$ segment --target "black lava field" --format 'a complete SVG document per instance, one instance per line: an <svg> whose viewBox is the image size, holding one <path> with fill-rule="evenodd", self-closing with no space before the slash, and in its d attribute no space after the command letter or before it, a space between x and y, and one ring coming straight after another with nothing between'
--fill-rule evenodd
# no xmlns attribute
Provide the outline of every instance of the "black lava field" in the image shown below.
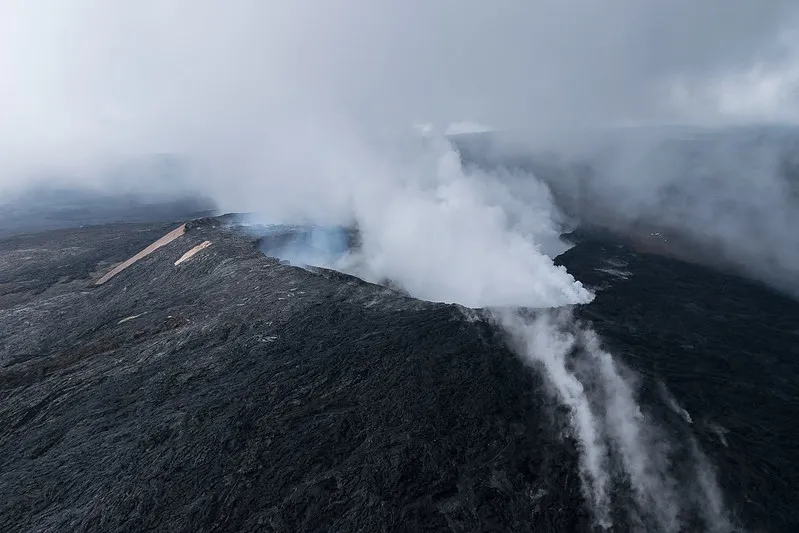
<svg viewBox="0 0 799 533"><path fill-rule="evenodd" d="M394 290L330 270L295 267L260 253L257 239L223 217L190 220L183 235L97 286L97 278L182 223L117 223L9 236L0 241L0 526L3 531L594 531L582 493L577 444L564 429L569 412L553 400L540 373L512 352L486 312L416 300ZM577 244L557 260L598 294L594 301L575 310L576 316L599 332L603 345L637 374L639 404L675 441L696 443L712 464L735 527L750 531L795 531L799 521L799 450L794 429L799 418L799 304L756 283L658 255L641 253L605 233L578 231L569 237ZM184 253L207 240L211 244L183 263L174 265ZM617 517L615 531L633 527Z"/></svg>

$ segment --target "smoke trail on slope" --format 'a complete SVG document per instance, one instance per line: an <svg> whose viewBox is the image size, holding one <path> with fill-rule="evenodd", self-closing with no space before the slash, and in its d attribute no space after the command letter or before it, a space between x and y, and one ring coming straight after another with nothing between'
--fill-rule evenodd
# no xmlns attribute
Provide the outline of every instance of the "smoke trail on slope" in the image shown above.
<svg viewBox="0 0 799 533"><path fill-rule="evenodd" d="M694 496L694 502L701 512L709 531L713 533L722 533L733 531L732 521L724 504L723 497L717 479L715 469L701 449L695 437L691 435L689 439L690 449L696 471L696 484Z"/></svg>
<svg viewBox="0 0 799 533"><path fill-rule="evenodd" d="M498 316L499 322L509 333L517 351L528 363L540 364L558 399L571 410L571 426L580 448L580 473L584 494L599 524L604 527L612 525L610 518L608 451L605 443L604 428L600 425L595 408L590 402L583 385L575 375L567 371L567 359L576 346L578 338L556 326L558 316L556 312L543 314L532 320L514 312L504 312Z"/></svg>
<svg viewBox="0 0 799 533"><path fill-rule="evenodd" d="M493 318L509 335L511 344L525 361L542 371L551 385L553 395L570 409L569 423L580 452L580 466L584 492L598 525L605 528L612 526L613 506L625 506L627 525L641 531L675 533L700 518L706 531L732 531L731 522L712 468L693 435L688 434L684 445L693 464L688 473L678 473L672 463L680 443L674 443L637 402L634 375L603 349L595 332L574 320L569 309L542 311L533 316L523 312L510 310L496 311ZM693 488L687 497L680 492L683 486ZM624 495L628 491L630 495L628 502Z"/></svg>

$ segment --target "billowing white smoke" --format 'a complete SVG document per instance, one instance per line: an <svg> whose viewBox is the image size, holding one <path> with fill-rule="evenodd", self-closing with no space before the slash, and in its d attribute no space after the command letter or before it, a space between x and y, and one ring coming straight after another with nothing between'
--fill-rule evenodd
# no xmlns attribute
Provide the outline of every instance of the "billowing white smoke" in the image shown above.
<svg viewBox="0 0 799 533"><path fill-rule="evenodd" d="M565 224L546 186L529 174L490 174L463 166L459 154L444 137L433 135L420 136L415 133L403 143L402 155L385 155L382 161L353 149L361 145L354 140L338 145L347 150L330 157L328 169L323 162L317 169L314 164L297 179L315 186L289 185L294 207L286 209L277 189L264 189L265 206L255 210L263 223L296 223L305 221L318 224L357 225L362 246L356 252L343 258L319 257L322 266L333 267L375 282L388 279L418 298L475 307L503 306L554 307L591 301L593 295L563 268L554 265L553 258L570 247L559 238Z"/></svg>
<svg viewBox="0 0 799 533"><path fill-rule="evenodd" d="M495 176L464 168L458 155L445 139L427 138L418 158L399 168L392 169L389 177L369 186L353 190L354 219L361 233L362 247L358 253L341 266L371 280L390 279L417 297L433 301L456 302L470 307L503 306L553 307L590 301L592 295L562 267L555 266L552 258L569 247L559 239L561 229L556 217L557 211L546 186L529 176Z"/></svg>

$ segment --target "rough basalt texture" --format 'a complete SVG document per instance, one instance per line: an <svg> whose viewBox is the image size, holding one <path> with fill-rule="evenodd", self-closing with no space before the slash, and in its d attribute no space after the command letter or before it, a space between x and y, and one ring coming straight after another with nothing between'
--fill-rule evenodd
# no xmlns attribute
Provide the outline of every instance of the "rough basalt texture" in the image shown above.
<svg viewBox="0 0 799 533"><path fill-rule="evenodd" d="M488 323L458 306L418 302L398 292L331 271L299 269L261 255L255 239L232 230L229 218L206 218L187 222L187 234L146 256L98 288L95 280L180 224L119 224L18 236L0 241L0 532L83 531L591 531L591 520L583 501L575 444L563 435L565 411L553 405L538 372L522 364ZM799 449L794 430L799 414L799 307L796 302L747 281L658 256L637 253L606 236L572 235L578 245L558 259L579 279L597 290L597 299L576 314L592 324L615 355L640 375L640 403L676 440L697 442L715 465L728 507L752 531L794 532L799 524ZM690 415L690 423L659 397L663 383ZM173 263L205 240L212 243L179 266Z"/></svg>
<svg viewBox="0 0 799 533"><path fill-rule="evenodd" d="M299 531L538 530L565 531L586 530L590 521L583 506L573 447L554 433L539 379L505 348L486 323L470 321L457 306L424 303L335 272L304 270L284 265L257 252L253 242L224 228L217 220L207 219L191 223L186 234L129 267L100 287L93 286L92 272L122 261L176 226L112 226L15 238L0 243L0 262L24 261L20 267L1 270L7 292L0 311L0 521L1 531ZM213 244L176 268L174 261L206 239Z"/></svg>

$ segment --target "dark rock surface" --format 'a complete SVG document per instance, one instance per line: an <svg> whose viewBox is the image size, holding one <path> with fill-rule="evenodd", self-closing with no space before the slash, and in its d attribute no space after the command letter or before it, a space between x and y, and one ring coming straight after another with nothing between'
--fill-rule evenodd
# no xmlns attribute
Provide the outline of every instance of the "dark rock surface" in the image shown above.
<svg viewBox="0 0 799 533"><path fill-rule="evenodd" d="M685 443L693 433L713 461L730 507L755 531L795 531L799 526L799 511L794 502L799 501L799 443L795 421L799 419L799 302L749 280L657 255L641 253L604 235L577 233L572 238L580 244L558 258L576 277L598 290L595 301L578 309L578 316L590 321L613 353L642 376L642 404L657 412L657 418ZM661 399L661 384L666 385L693 419L690 428Z"/></svg>
<svg viewBox="0 0 799 533"><path fill-rule="evenodd" d="M524 366L487 322L457 306L419 302L397 292L328 270L302 270L261 255L255 238L233 231L218 218L187 223L187 233L97 287L93 281L179 224L119 224L12 237L0 241L0 531L590 531L590 517L583 503L574 443L561 437L563 411L549 401L538 373ZM799 304L753 283L654 255L641 254L608 238L575 233L577 246L559 258L575 276L598 290L596 301L576 311L599 331L614 353L642 375L642 402L676 437L694 435L717 467L728 503L753 531L793 532L799 524L799 451L793 429L799 416ZM659 398L659 383L668 387L693 419L689 425ZM207 240L212 244L183 264L173 265L186 251Z"/></svg>
<svg viewBox="0 0 799 533"><path fill-rule="evenodd" d="M258 253L250 240L209 222L192 224L186 235L146 257L99 288L92 285L93 264L120 262L174 226L111 226L14 238L0 242L0 256L6 265L24 258L24 266L2 272L4 286L15 286L14 298L3 300L0 321L0 531L376 531L417 530L494 531L522 530L577 531L587 529L573 449L552 433L538 378L509 353L484 323L469 321L458 307L423 303L330 271L311 272L281 264ZM173 264L183 253L206 239L213 244L179 267Z"/></svg>

